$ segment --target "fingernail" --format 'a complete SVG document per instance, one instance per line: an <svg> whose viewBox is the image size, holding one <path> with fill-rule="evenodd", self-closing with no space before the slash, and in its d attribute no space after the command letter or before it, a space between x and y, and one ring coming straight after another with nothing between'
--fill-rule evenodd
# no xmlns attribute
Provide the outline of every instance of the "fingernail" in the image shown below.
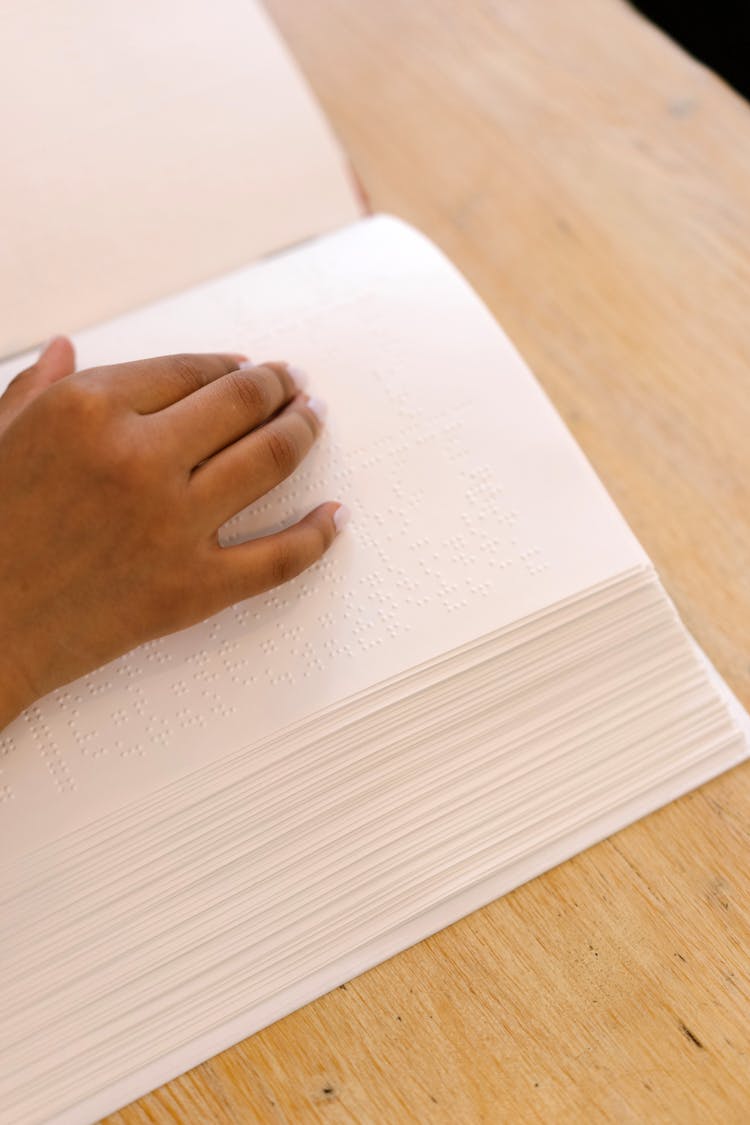
<svg viewBox="0 0 750 1125"><path fill-rule="evenodd" d="M333 520L337 534L340 533L349 522L351 518L351 512L347 505L341 504L334 513Z"/></svg>
<svg viewBox="0 0 750 1125"><path fill-rule="evenodd" d="M306 405L315 415L320 423L323 424L327 415L327 406L325 402L319 398L314 396L309 398Z"/></svg>
<svg viewBox="0 0 750 1125"><path fill-rule="evenodd" d="M251 359L245 358L239 364L239 370L246 369L252 369L255 365Z"/></svg>
<svg viewBox="0 0 750 1125"><path fill-rule="evenodd" d="M306 372L298 366L286 363L286 368L288 373L293 380L298 390L304 391L309 383L309 378Z"/></svg>

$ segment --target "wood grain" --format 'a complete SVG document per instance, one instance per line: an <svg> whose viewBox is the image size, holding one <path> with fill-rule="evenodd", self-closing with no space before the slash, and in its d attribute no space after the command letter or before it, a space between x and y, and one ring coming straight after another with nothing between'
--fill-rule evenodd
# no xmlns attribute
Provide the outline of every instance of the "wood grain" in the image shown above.
<svg viewBox="0 0 750 1125"><path fill-rule="evenodd" d="M316 0L273 0L268 4L367 186L374 209L394 211L424 229L464 271L523 352L654 560L687 623L744 702L750 705L750 328L750 116L747 104L618 0ZM110 1125L179 1122L447 1122L746 1122L750 1115L750 766L739 768L106 1119Z"/></svg>

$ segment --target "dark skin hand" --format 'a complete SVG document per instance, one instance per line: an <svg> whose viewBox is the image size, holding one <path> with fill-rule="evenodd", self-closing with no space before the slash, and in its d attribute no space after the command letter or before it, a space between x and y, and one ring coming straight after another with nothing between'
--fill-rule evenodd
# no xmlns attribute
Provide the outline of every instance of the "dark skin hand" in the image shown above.
<svg viewBox="0 0 750 1125"><path fill-rule="evenodd" d="M302 393L298 373L281 362L251 366L236 354L177 355L96 368L76 373L72 344L63 336L49 343L36 364L19 374L0 399L0 729L37 698L144 642L194 624L234 602L262 592L299 574L321 557L346 519L346 509L336 502L325 502L290 528L240 545L221 548L217 531L225 521L293 473L319 435L323 414L320 402Z"/></svg>

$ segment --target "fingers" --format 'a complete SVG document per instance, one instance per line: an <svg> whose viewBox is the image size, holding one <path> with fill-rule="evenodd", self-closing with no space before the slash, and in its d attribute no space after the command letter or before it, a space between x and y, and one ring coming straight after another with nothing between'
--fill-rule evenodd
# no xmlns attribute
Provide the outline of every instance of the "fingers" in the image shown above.
<svg viewBox="0 0 750 1125"><path fill-rule="evenodd" d="M212 528L217 526L268 492L294 472L311 449L322 428L323 406L318 400L299 395L272 420L220 452L195 470L190 483L196 508L206 515Z"/></svg>
<svg viewBox="0 0 750 1125"><path fill-rule="evenodd" d="M192 468L268 420L301 390L300 373L280 363L255 366L247 364L182 399L163 413L162 418L187 468Z"/></svg>
<svg viewBox="0 0 750 1125"><path fill-rule="evenodd" d="M81 375L82 380L94 380L98 386L115 395L140 414L151 414L166 408L239 367L247 359L243 355L231 353L171 355L96 368Z"/></svg>
<svg viewBox="0 0 750 1125"><path fill-rule="evenodd" d="M0 400L0 417L4 427L36 397L52 384L74 372L75 368L75 353L71 342L66 336L55 336L43 349L36 363L19 374L9 385L5 393Z"/></svg>
<svg viewBox="0 0 750 1125"><path fill-rule="evenodd" d="M238 601L261 593L295 577L319 560L348 521L349 513L345 506L334 502L329 502L320 506L297 523L283 531L236 546L220 549L220 579L224 584L224 592L228 602Z"/></svg>

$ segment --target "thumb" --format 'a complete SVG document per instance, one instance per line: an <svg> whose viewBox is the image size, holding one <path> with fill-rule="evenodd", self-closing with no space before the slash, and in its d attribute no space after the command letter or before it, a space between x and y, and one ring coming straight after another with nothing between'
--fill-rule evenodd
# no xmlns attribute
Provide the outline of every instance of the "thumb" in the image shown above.
<svg viewBox="0 0 750 1125"><path fill-rule="evenodd" d="M35 365L24 374L29 376L37 393L54 382L74 372L75 368L75 355L72 343L66 336L59 335L52 338L43 349Z"/></svg>
<svg viewBox="0 0 750 1125"><path fill-rule="evenodd" d="M73 373L75 369L75 353L71 342L66 336L55 336L45 345L36 363L23 371L13 379L0 399L0 427L4 428L35 398L53 383Z"/></svg>

